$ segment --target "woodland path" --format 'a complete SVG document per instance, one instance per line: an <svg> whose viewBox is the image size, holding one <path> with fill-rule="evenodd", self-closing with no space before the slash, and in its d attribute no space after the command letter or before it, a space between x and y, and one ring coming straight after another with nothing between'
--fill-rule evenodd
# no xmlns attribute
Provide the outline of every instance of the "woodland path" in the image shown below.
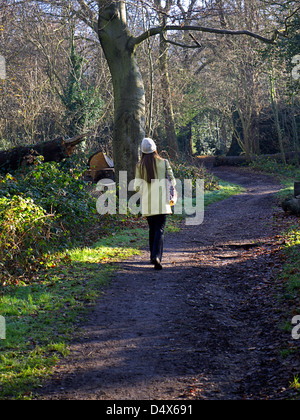
<svg viewBox="0 0 300 420"><path fill-rule="evenodd" d="M221 167L213 171L224 180L239 184L246 188L245 193L212 205L206 210L204 223L200 226L184 227L180 233L168 235L166 240L163 272L155 272L149 264L148 252L123 263L91 314L80 338L72 344L70 356L62 362L50 383L41 390L38 399L89 400L127 400L226 399L285 399L290 378L277 352L284 339L277 325L278 315L273 305L274 279L272 255L267 252L260 252L276 234L273 218L274 214L280 212L273 195L282 188L270 177L230 168Z"/></svg>

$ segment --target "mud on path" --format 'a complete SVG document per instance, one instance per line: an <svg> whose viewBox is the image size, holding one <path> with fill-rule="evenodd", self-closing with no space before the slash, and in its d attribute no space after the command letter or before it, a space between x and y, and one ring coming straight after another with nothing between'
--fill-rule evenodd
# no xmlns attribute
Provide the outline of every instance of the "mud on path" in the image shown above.
<svg viewBox="0 0 300 420"><path fill-rule="evenodd" d="M163 271L155 272L149 264L148 252L123 264L91 315L80 339L72 344L70 356L64 360L51 381L40 393L39 399L158 400L195 399L286 399L290 377L278 354L278 350L285 339L277 328L278 315L272 306L272 257L256 251L256 246L275 235L273 220L275 200L273 195L282 187L268 177L234 169L219 168L214 171L219 178L239 184L247 189L245 193L213 205L206 210L204 223L200 226L185 227L180 233L168 235L166 239Z"/></svg>

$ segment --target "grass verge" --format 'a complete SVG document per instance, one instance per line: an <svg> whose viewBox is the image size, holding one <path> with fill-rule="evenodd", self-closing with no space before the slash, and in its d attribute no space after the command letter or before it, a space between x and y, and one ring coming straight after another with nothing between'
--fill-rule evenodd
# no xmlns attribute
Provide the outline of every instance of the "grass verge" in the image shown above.
<svg viewBox="0 0 300 420"><path fill-rule="evenodd" d="M280 278L284 286L282 295L280 297L281 304L284 309L284 317L282 326L283 330L289 333L289 339L285 348L281 350L283 357L293 365L299 364L300 358L300 350L299 345L300 339L299 335L300 331L299 321L300 311L300 228L299 224L291 227L288 233L284 232L285 240L285 244L283 250L284 258L285 262L281 273ZM300 386L299 382L300 372L298 369L290 382L290 386L296 393L294 399L299 400L300 398Z"/></svg>
<svg viewBox="0 0 300 420"><path fill-rule="evenodd" d="M53 367L61 356L67 356L67 344L74 333L76 326L80 324L94 303L101 295L101 291L108 283L114 268L111 263L118 262L131 257L139 252L135 242L135 236L139 235L142 244L146 237L146 232L143 228L125 230L102 239L90 247L76 248L57 256L40 276L39 281L34 284L15 286L7 289L5 295L0 298L0 312L6 319L6 339L0 341L0 399L22 399L31 398L31 390L41 385L41 380L49 375Z"/></svg>
<svg viewBox="0 0 300 420"><path fill-rule="evenodd" d="M224 200L234 195L240 194L241 193L245 191L245 189L239 185L233 184L223 181L219 180L219 189L213 191L209 191L205 192L205 207L216 202Z"/></svg>
<svg viewBox="0 0 300 420"><path fill-rule="evenodd" d="M289 221L287 218L285 230L280 236L285 236L285 245L283 249L286 262L283 268L282 277L285 281L287 293L288 297L290 291L295 292L293 296L298 306L297 311L300 316L300 307L299 303L300 293L300 255L299 251L300 243L300 233L299 218L292 215ZM300 167L293 165L285 165L270 159L259 161L252 164L252 169L265 173L270 174L276 178L285 186L278 194L278 199L281 200L294 195L294 182L300 179Z"/></svg>
<svg viewBox="0 0 300 420"><path fill-rule="evenodd" d="M284 242L282 249L284 263L281 271L279 277L283 285L283 291L279 296L285 315L282 328L292 336L292 330L295 326L290 322L294 317L300 315L300 226L298 217L286 215L280 224L278 219L279 227L282 230L278 236L280 242ZM264 160L262 159L252 164L252 168L257 171L274 176L285 187L278 193L278 200L282 202L286 198L290 197L294 195L294 181L300 181L300 168L295 165L284 165L275 161L270 159ZM299 360L300 354L299 345L299 341L291 338L288 343L286 348L282 350L282 354L286 357L291 357L294 364L295 359ZM300 400L299 371L291 381L290 386L297 392L298 396L296 399Z"/></svg>

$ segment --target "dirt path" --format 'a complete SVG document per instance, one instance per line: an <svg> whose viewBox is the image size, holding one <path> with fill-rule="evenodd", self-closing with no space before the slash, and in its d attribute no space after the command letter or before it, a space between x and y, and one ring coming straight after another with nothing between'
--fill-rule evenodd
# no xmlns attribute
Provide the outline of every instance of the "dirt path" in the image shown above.
<svg viewBox="0 0 300 420"><path fill-rule="evenodd" d="M248 243L263 241L273 236L274 193L281 187L268 177L259 175L250 175L235 169L218 168L215 173L225 180L241 184L248 190L243 194L213 205L206 211L204 223L198 227L185 227L181 233L167 236L163 272L155 272L148 263L148 253L124 263L93 313L81 339L71 345L71 356L64 361L51 383L42 390L40 398L45 399L152 400L175 399L243 399L284 398L289 379L278 355L277 349L282 339L276 323L277 315L272 308L271 300L265 298L272 281L272 257L258 251Z"/></svg>

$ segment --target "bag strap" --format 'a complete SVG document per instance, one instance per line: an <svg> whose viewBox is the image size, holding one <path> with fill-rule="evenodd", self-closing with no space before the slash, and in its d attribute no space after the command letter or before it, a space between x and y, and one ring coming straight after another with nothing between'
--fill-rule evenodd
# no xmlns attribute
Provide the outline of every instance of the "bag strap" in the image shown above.
<svg viewBox="0 0 300 420"><path fill-rule="evenodd" d="M170 177L168 173L167 166L167 161L165 158L164 162L165 160L165 165L166 175L166 179L169 180L170 180Z"/></svg>

